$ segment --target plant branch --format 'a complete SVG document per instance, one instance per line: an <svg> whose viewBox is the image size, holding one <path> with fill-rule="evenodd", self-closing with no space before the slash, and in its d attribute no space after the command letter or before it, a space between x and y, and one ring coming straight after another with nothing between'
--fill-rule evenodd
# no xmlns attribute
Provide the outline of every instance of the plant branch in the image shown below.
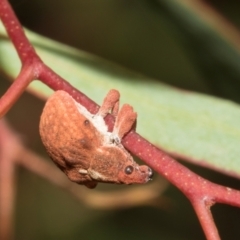
<svg viewBox="0 0 240 240"><path fill-rule="evenodd" d="M87 108L90 112L95 113L98 111L99 107L98 105L83 93L78 90L79 89L74 88L71 84L61 77L50 68L48 66L44 65L43 66L42 70L39 76L39 80L40 80L49 87L54 90L63 90L69 93L76 101L80 103Z"/></svg>
<svg viewBox="0 0 240 240"><path fill-rule="evenodd" d="M216 202L228 204L234 206L240 207L240 191L236 190L213 183L201 177L190 170L172 158L164 152L149 142L138 134L136 132L132 131L123 139L123 143L132 153L140 158L150 166L157 172L162 175L178 188L190 199L195 195L201 197L205 199L206 195L210 196Z"/></svg>
<svg viewBox="0 0 240 240"><path fill-rule="evenodd" d="M22 27L19 21L10 5L7 0L1 0L0 3L0 18L1 18L4 25L9 36L9 37L13 43L21 61L23 64L36 60L41 61L37 54L36 54L35 50L29 41L26 37Z"/></svg>
<svg viewBox="0 0 240 240"><path fill-rule="evenodd" d="M92 100L72 86L68 82L62 78L43 63L40 57L36 53L34 48L29 41L25 34L21 25L7 0L0 0L0 17L5 27L9 37L13 43L16 50L18 54L22 64L22 69L19 74L19 75L12 85L5 94L0 100L0 119L7 112L20 96L26 88L30 82L36 79L40 80L54 90L63 90L67 92L72 95L75 99L83 105L87 105L91 112L97 112L98 106Z"/></svg>
<svg viewBox="0 0 240 240"><path fill-rule="evenodd" d="M12 84L8 89L4 95L0 98L0 118L2 118L11 108L25 90L34 77L34 75L33 68L30 66L32 65L27 65L23 67L18 76Z"/></svg>
<svg viewBox="0 0 240 240"><path fill-rule="evenodd" d="M210 201L206 199L194 199L196 200L192 201L193 206L196 212L206 237L209 240L220 240L220 237L218 231L214 222L210 208L212 205L213 204L211 200Z"/></svg>
<svg viewBox="0 0 240 240"><path fill-rule="evenodd" d="M13 239L13 220L15 192L14 170L15 166L14 159L16 157L18 150L17 137L11 133L6 122L2 119L0 122L0 133L1 131L0 138L0 239L8 240Z"/></svg>

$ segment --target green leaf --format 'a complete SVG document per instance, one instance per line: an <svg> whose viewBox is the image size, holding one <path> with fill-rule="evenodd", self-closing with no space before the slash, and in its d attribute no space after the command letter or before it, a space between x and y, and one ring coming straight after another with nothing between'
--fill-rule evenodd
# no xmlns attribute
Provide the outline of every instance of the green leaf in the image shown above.
<svg viewBox="0 0 240 240"><path fill-rule="evenodd" d="M94 100L100 104L109 89L114 88L119 90L121 94L121 101L126 102L132 105L138 113L138 122L137 131L150 141L166 151L178 156L191 160L200 165L205 165L223 172L240 177L240 126L239 122L240 116L240 106L232 102L197 93L179 90L142 75L132 72L100 58L47 39L27 31L30 40L34 45L38 53L45 62L59 74L66 79L73 85L85 93ZM7 38L2 27L0 27L0 65L1 70L13 78L15 77L20 69L20 63L12 45ZM48 96L53 92L37 80L30 85L28 89L40 95Z"/></svg>

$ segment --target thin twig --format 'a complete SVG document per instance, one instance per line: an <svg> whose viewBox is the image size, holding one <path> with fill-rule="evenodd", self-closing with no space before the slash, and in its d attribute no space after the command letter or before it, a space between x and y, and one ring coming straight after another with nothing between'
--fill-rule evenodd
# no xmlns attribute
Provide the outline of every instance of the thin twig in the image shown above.
<svg viewBox="0 0 240 240"><path fill-rule="evenodd" d="M199 219L201 225L205 234L206 238L209 240L219 240L221 239L218 232L217 228L214 222L210 208L212 206L212 202L208 203L207 199L194 199L192 202L194 208Z"/></svg>
<svg viewBox="0 0 240 240"><path fill-rule="evenodd" d="M13 239L13 222L14 222L13 218L15 198L15 186L14 175L15 177L14 170L15 166L14 160L18 151L18 147L17 140L16 136L12 134L12 133L8 127L7 123L2 119L0 122L0 180L0 239L7 240Z"/></svg>
<svg viewBox="0 0 240 240"><path fill-rule="evenodd" d="M13 43L21 61L23 65L32 62L36 61L41 62L41 60L36 53L34 48L26 37L23 29L19 21L10 5L7 0L1 0L0 3L0 17L12 42Z"/></svg>
<svg viewBox="0 0 240 240"><path fill-rule="evenodd" d="M28 66L23 67L19 75L8 89L4 95L0 98L0 118L4 116L11 108L25 90L29 84L34 78L34 74L33 69L30 65L26 65Z"/></svg>

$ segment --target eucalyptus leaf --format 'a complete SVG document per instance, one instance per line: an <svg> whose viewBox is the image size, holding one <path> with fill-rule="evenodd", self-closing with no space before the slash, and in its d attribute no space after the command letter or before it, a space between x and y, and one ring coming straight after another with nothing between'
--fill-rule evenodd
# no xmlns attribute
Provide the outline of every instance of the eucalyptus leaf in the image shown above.
<svg viewBox="0 0 240 240"><path fill-rule="evenodd" d="M163 84L156 80L128 70L95 56L42 37L27 30L27 35L35 47L38 53L45 63L76 87L100 104L109 89L114 88L119 90L121 94L121 101L131 104L138 113L138 122L137 131L154 144L168 152L186 159L191 159L194 163L207 166L218 170L222 172L240 177L240 126L239 122L240 116L240 106L230 101L192 92L182 90ZM7 74L13 79L18 73L20 69L20 62L11 42L7 38L2 26L0 26L0 70ZM53 92L39 81L35 81L29 86L28 90L40 95L47 97Z"/></svg>

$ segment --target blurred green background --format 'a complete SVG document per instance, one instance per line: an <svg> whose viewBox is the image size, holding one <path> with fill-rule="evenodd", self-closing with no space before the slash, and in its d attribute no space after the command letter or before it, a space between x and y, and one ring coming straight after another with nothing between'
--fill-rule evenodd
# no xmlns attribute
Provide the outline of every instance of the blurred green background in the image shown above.
<svg viewBox="0 0 240 240"><path fill-rule="evenodd" d="M235 62L236 66L220 61L214 51L209 51L211 40L192 30L188 21L180 21L180 9L171 9L165 1L141 0L87 0L50 0L14 0L10 1L23 25L32 30L45 36L98 55L161 81L181 88L218 96L240 102L240 75L237 70L238 64L238 54L233 49L226 57ZM170 209L164 209L149 207L138 207L125 210L105 211L90 209L71 198L68 194L57 188L33 174L21 168L17 170L16 223L15 239L87 239L164 239L168 240L193 239L205 239L194 212L187 199L177 190L172 186L163 194L171 198L173 203ZM8 118L14 127L21 135L26 145L39 152L45 153L38 136L38 126L39 116L44 103L27 93L26 93L8 114ZM238 221L240 216L240 210L232 207L218 205L212 208L222 239L240 239L240 233ZM240 23L240 1L206 1L238 27ZM240 185L239 181L212 171L184 163L198 173L216 182L239 189ZM1 81L1 95L6 90L10 83L6 81ZM111 185L98 188L111 189ZM120 186L112 186L116 189Z"/></svg>

